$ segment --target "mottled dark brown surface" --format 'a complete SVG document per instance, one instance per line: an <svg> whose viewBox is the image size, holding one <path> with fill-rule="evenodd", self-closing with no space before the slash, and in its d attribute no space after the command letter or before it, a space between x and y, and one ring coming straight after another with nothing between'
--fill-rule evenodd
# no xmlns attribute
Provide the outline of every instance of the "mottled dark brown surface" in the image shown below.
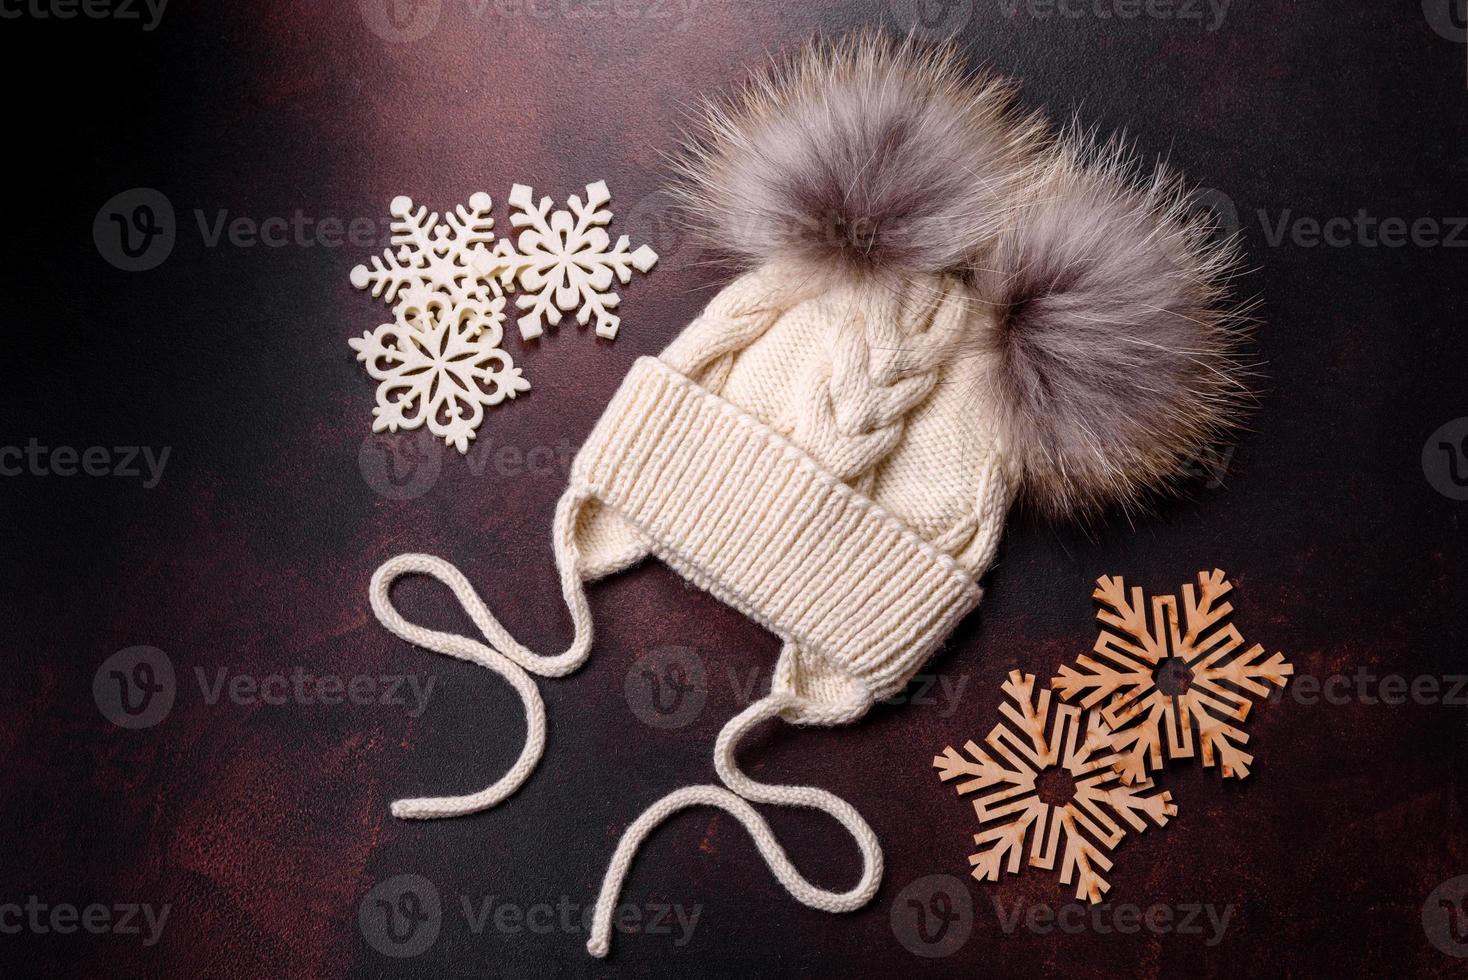
<svg viewBox="0 0 1468 980"><path fill-rule="evenodd" d="M658 155L674 146L680 111L782 46L863 23L902 24L911 3L542 3L535 10L444 0L426 38L395 44L374 33L356 3L175 3L152 31L113 20L3 19L10 189L4 257L6 403L0 444L173 447L155 490L125 478L6 477L0 484L3 664L0 674L0 902L169 904L163 937L0 934L0 975L225 977L842 976L1462 975L1465 966L1430 943L1421 914L1436 886L1468 871L1468 706L1279 701L1250 719L1257 773L1241 786L1186 765L1167 773L1181 816L1117 850L1113 900L1234 908L1225 936L1005 932L1015 906L1067 903L1070 893L1037 870L994 886L965 877L973 812L932 776L933 752L994 724L1001 679L1016 666L1046 676L1092 643L1091 581L1105 572L1163 591L1214 565L1232 573L1239 627L1316 677L1358 671L1439 677L1466 672L1464 508L1425 479L1421 451L1438 426L1465 415L1465 244L1332 247L1270 242L1279 221L1357 215L1444 220L1466 212L1464 48L1443 3L1235 4L1190 18L1035 17L1023 1L947 5L968 52L1023 81L1026 102L1131 134L1145 157L1169 156L1225 215L1235 209L1252 269L1240 288L1260 298L1269 392L1219 487L1202 480L1152 518L1083 535L1020 519L1011 525L984 603L930 668L958 699L878 708L848 731L760 730L742 754L756 778L816 783L856 803L885 841L888 871L876 902L841 918L799 907L775 884L737 823L717 812L691 811L658 832L631 873L624 901L703 906L693 937L618 935L607 963L589 959L581 932L472 931L458 903L589 903L618 834L646 804L672 787L709 780L715 733L743 702L739 682L773 663L775 639L655 565L594 588L597 646L585 670L543 687L553 733L542 769L500 810L461 820L406 824L387 815L394 797L486 785L512 762L524 736L514 692L483 670L416 651L377 626L365 601L371 569L403 549L437 552L461 566L519 637L549 651L568 639L547 540L561 471L509 477L443 452L438 480L419 498L397 502L376 492L358 465L373 395L345 341L381 322L381 308L347 281L370 247L207 247L195 215L380 217L399 192L440 209L484 188L501 204L516 180L560 197L607 178L622 228L664 252L661 266L623 290L623 336L611 345L568 323L537 346L508 342L536 389L491 416L480 437L519 452L579 442L635 357L666 345L728 275L667 226ZM433 675L438 687L420 718L391 707L207 703L194 671ZM131 187L156 187L178 212L178 245L158 269L129 275L102 261L90 232L102 202ZM161 724L136 732L113 727L93 702L93 675L115 651L141 643L165 650L179 675L177 702ZM411 960L382 957L358 926L358 907L377 883L404 872L429 879L446 904L438 941ZM639 722L623 692L637 661L673 644L698 647L708 668L706 706L685 728L664 731ZM920 959L899 942L902 889L930 874L954 874L972 896L972 935L950 956ZM852 844L819 814L768 815L803 872L835 888L856 874ZM412 619L468 630L445 591L414 581L400 591Z"/></svg>

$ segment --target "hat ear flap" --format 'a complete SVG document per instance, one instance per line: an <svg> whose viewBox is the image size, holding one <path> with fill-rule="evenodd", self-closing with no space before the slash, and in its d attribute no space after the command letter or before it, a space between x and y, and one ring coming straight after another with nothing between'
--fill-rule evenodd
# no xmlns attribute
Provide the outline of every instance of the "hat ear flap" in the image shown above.
<svg viewBox="0 0 1468 980"><path fill-rule="evenodd" d="M1052 516L1083 515L1114 506L1130 507L1145 493L1170 486L1188 459L1234 430L1248 401L1249 368L1240 359L1244 318L1228 297L1227 286L1239 267L1236 241L1217 239L1210 224L1191 209L1180 180L1164 170L1146 174L1116 139L1099 146L1072 130L1057 139L1013 213L1013 221L973 272L977 296L991 308L994 326L984 345L1004 452L1019 475L1022 497Z"/></svg>
<svg viewBox="0 0 1468 980"><path fill-rule="evenodd" d="M588 500L578 518L574 531L579 554L577 569L586 581L596 581L634 566L649 556L651 552L647 538L640 534L633 525L615 511L604 506L594 497Z"/></svg>

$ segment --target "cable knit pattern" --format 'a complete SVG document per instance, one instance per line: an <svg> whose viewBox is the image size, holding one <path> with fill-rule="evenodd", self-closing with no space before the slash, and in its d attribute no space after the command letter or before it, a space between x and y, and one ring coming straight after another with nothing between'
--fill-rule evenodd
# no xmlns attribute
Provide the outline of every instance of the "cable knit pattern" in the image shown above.
<svg viewBox="0 0 1468 980"><path fill-rule="evenodd" d="M876 302L855 303L845 296L827 297L819 301L821 320L834 326L829 339L830 358L811 361L799 383L795 397L796 423L791 439L840 479L851 480L870 472L891 453L903 433L907 415L930 395L939 378L938 368L952 353L962 327L964 304L958 289L949 288L930 297L918 296L916 303L894 293L877 293Z"/></svg>

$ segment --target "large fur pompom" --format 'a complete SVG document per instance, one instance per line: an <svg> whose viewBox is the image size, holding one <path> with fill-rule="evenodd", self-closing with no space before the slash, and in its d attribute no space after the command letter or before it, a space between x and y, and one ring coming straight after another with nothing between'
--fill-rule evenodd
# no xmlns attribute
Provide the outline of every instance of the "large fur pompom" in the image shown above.
<svg viewBox="0 0 1468 980"><path fill-rule="evenodd" d="M683 179L680 194L709 243L749 263L784 262L815 276L906 277L962 270L997 232L1038 126L1015 113L1011 85L993 78L970 78L952 47L923 50L867 32L835 42L812 44L791 60L755 78L730 102L708 105L678 164Z"/></svg>
<svg viewBox="0 0 1468 980"><path fill-rule="evenodd" d="M1116 141L1100 147L1073 131L1052 144L995 248L976 265L975 283L978 299L991 307L997 325L986 344L992 371L989 382L1007 454L1019 469L1025 499L1053 516L1086 515L1113 506L1129 507L1147 492L1171 486L1192 457L1233 430L1248 399L1247 368L1239 359L1243 317L1228 302L1226 286L1238 267L1235 242L1215 239L1210 224L1190 209L1180 181L1162 170L1148 177Z"/></svg>

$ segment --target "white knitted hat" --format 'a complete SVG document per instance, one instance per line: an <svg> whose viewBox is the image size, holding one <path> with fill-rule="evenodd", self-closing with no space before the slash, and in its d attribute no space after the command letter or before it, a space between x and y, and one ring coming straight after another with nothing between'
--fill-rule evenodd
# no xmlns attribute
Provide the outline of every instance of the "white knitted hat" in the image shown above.
<svg viewBox="0 0 1468 980"><path fill-rule="evenodd" d="M498 804L525 781L545 746L544 708L531 674L564 676L585 662L593 636L583 585L654 556L782 638L770 694L729 722L716 743L715 766L723 785L683 788L658 801L626 831L601 887L589 949L604 956L619 888L640 842L665 816L695 803L722 807L746 825L778 880L803 904L832 911L854 910L872 898L881 877L881 853L873 832L852 807L821 789L753 783L733 761L739 737L767 717L820 726L849 722L903 687L981 597L979 581L993 558L1010 504L1024 496L1051 513L1089 512L1164 485L1190 455L1227 429L1238 401L1237 329L1219 301L1233 253L1187 215L1173 180L1137 180L1115 145L1099 149L1015 114L1006 84L967 77L951 51L921 53L868 36L806 51L709 114L684 163L686 196L711 239L749 265L661 355L638 360L577 457L555 519L554 548L576 636L565 653L543 658L511 638L456 569L433 557L406 554L383 565L371 583L372 608L387 628L417 645L489 666L515 686L527 708L528 739L518 762L496 784L472 796L395 802L394 815L416 819L472 813ZM861 880L843 894L816 888L796 871L750 801L806 806L831 813L855 836L864 859ZM489 643L424 629L402 619L387 596L392 581L407 573L430 574L452 588Z"/></svg>

